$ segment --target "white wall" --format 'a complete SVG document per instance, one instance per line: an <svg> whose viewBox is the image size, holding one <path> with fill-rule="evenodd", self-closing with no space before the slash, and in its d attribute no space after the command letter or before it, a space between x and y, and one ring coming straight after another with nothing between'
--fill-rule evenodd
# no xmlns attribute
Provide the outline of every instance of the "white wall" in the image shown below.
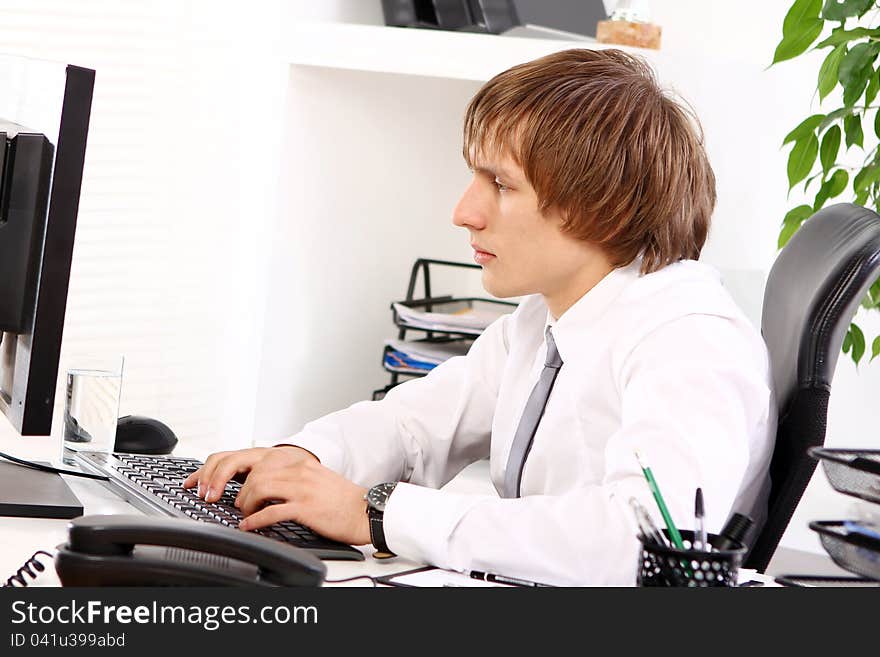
<svg viewBox="0 0 880 657"><path fill-rule="evenodd" d="M450 224L451 204L469 176L460 154L461 110L446 112L446 108L462 108L478 86L470 82L408 78L403 87L398 76L292 66L289 87L289 114L281 218L274 236L270 299L263 337L263 355L255 437L273 441L295 432L307 420L370 396L371 391L384 385L388 378L380 366L383 339L394 336L389 301L404 298L412 260L422 257L469 261L467 234Z"/></svg>

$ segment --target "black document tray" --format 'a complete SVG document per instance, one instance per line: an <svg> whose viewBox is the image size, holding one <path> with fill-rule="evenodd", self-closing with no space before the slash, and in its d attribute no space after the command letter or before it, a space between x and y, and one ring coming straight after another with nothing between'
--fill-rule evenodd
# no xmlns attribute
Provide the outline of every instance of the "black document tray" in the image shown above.
<svg viewBox="0 0 880 657"><path fill-rule="evenodd" d="M851 532L844 528L844 521L814 521L809 523L809 528L818 533L823 547L835 563L846 570L871 579L880 579L880 539L859 533Z"/></svg>
<svg viewBox="0 0 880 657"><path fill-rule="evenodd" d="M833 449L813 447L808 452L811 456L821 461L827 478L832 487L839 492L875 503L880 503L880 450L852 449Z"/></svg>

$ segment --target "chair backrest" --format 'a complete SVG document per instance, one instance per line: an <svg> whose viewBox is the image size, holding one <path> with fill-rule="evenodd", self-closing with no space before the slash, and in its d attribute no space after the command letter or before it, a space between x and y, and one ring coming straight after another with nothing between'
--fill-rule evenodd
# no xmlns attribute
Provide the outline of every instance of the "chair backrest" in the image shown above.
<svg viewBox="0 0 880 657"><path fill-rule="evenodd" d="M824 445L830 387L839 353L849 325L863 297L880 272L880 216L871 210L849 204L837 204L819 211L805 222L779 254L770 272L765 289L762 317L762 334L767 345L779 411L778 430L770 468L771 488L767 520L751 549L744 565L763 571L769 562L816 467L816 461L807 454L808 447Z"/></svg>

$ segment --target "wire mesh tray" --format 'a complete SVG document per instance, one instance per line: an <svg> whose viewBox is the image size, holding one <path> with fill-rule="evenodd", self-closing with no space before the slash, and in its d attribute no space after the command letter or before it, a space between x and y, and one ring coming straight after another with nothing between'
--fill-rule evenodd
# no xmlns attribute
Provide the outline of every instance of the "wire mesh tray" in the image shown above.
<svg viewBox="0 0 880 657"><path fill-rule="evenodd" d="M839 492L872 502L880 503L880 450L836 449L819 448L815 447L810 449L808 453L813 457L821 461L827 478L832 487Z"/></svg>
<svg viewBox="0 0 880 657"><path fill-rule="evenodd" d="M850 521L814 521L809 524L810 529L818 533L823 547L835 563L846 570L871 579L880 579L880 538L863 533L852 531L846 528Z"/></svg>

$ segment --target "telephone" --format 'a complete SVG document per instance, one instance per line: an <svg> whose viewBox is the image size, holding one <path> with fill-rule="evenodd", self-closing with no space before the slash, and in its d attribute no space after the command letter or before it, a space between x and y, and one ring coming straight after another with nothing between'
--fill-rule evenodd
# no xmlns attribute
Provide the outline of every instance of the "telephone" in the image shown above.
<svg viewBox="0 0 880 657"><path fill-rule="evenodd" d="M303 550L257 534L246 533L234 528L182 519L129 515L87 515L73 520L68 527L68 542L59 546L55 559L56 570L63 586L318 586L326 577L326 566L316 557Z"/></svg>

